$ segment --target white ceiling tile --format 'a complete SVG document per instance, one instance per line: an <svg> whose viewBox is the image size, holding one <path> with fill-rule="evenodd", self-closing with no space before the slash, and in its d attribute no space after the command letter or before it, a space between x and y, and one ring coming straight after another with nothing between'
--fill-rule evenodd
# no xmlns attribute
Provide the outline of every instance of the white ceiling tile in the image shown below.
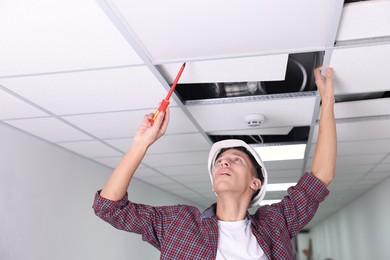
<svg viewBox="0 0 390 260"><path fill-rule="evenodd" d="M177 0L161 1L154 1L152 5L148 1L135 4L130 1L112 0L121 16L125 21L150 55L151 60L159 62L169 60L186 60L190 58L231 56L252 53L259 53L293 50L301 50L325 48L335 6L335 1L321 0L313 2L309 0L285 1L273 1L269 2L252 0L242 3L238 1L234 2L218 1L200 1L184 2ZM167 15L167 13L174 13L174 15Z"/></svg>
<svg viewBox="0 0 390 260"><path fill-rule="evenodd" d="M343 190L347 190L348 188L352 187L356 180L355 181L343 182L339 182L335 181L330 183L329 188L331 192Z"/></svg>
<svg viewBox="0 0 390 260"><path fill-rule="evenodd" d="M88 141L70 142L59 143L57 144L67 149L76 153L90 158L101 157L111 157L123 155L121 153L102 143L98 141L90 140L92 141Z"/></svg>
<svg viewBox="0 0 390 260"><path fill-rule="evenodd" d="M344 172L340 170L336 170L337 173L342 174L346 173L350 174L351 170L348 170L348 167L364 167L362 171L367 169L367 167L369 171L372 167L372 166L380 162L384 158L384 154L372 154L368 155L356 155L342 156L338 156L336 162L336 167L341 169L342 168L349 172ZM312 162L313 158L310 158L307 165L312 165ZM359 169L357 172L361 172Z"/></svg>
<svg viewBox="0 0 390 260"><path fill-rule="evenodd" d="M372 169L373 165L374 165L383 160L384 155L382 154L372 154L370 155L356 155L342 156L338 156L336 162L336 174L348 174L361 173L365 173ZM307 160L307 166L311 166L313 161L312 157Z"/></svg>
<svg viewBox="0 0 390 260"><path fill-rule="evenodd" d="M288 54L280 54L278 55L271 55L254 57L230 59L214 60L188 62L180 78L180 83L202 83L225 82L265 81L269 81L284 80L287 66ZM161 71L168 76L168 80L171 84L175 79L181 65L178 62L173 64L168 64L160 65Z"/></svg>
<svg viewBox="0 0 390 260"><path fill-rule="evenodd" d="M160 189L164 190L181 198L184 198L184 196L189 195L193 196L193 194L200 196L193 191L194 190L189 189L185 186L184 186L180 183L175 182L171 182L163 183L165 182L159 183L153 183L153 180L149 180L152 182L150 184L157 186ZM150 181L148 180L144 181L147 182Z"/></svg>
<svg viewBox="0 0 390 260"><path fill-rule="evenodd" d="M247 129L255 129L252 127L248 126L245 120L245 116L249 114L262 114L265 116L265 120L258 129L265 128L292 126L305 126L311 124L315 102L315 97L303 97L299 98L294 98L270 100L263 100L255 102L228 103L224 104L194 105L188 106L188 109L193 116L198 122L203 129L207 132L222 131L228 129L244 130Z"/></svg>
<svg viewBox="0 0 390 260"><path fill-rule="evenodd" d="M114 157L109 157L95 158L94 160L109 167L113 169L117 166L122 158L122 156L116 156Z"/></svg>
<svg viewBox="0 0 390 260"><path fill-rule="evenodd" d="M390 160L389 162L383 163L378 164L372 171L373 172L388 172L390 175L390 162L389 164Z"/></svg>
<svg viewBox="0 0 390 260"><path fill-rule="evenodd" d="M357 165L353 164L349 165L340 165L336 164L336 175L345 176L364 174L368 172L368 171L372 169L372 165L366 164L368 165ZM348 178L347 176L346 178Z"/></svg>
<svg viewBox="0 0 390 260"><path fill-rule="evenodd" d="M343 203L347 203L347 202L352 200L360 195L365 191L363 190L345 190L343 195L342 198L345 202Z"/></svg>
<svg viewBox="0 0 390 260"><path fill-rule="evenodd" d="M211 146L205 138L201 134L195 133L188 134L165 135L159 139L149 147L147 154L163 153L170 153L181 152L194 151L209 150ZM104 140L108 143L125 152L127 151L133 141L133 138L123 138L119 139L114 139Z"/></svg>
<svg viewBox="0 0 390 260"><path fill-rule="evenodd" d="M373 154L371 155L366 155L346 156L339 156L338 155L336 164L341 166L356 165L365 165L369 164L371 165L375 164L379 162L383 159L384 155L382 154Z"/></svg>
<svg viewBox="0 0 390 260"><path fill-rule="evenodd" d="M125 153L130 147L133 141L133 138L118 138L114 139L105 139L104 141L109 144Z"/></svg>
<svg viewBox="0 0 390 260"><path fill-rule="evenodd" d="M390 129L390 119L379 119L377 120L368 120L364 121L360 120L353 122L347 122L337 123L336 127L337 129L337 136L338 142L355 141L371 140L386 139L390 139L390 131L387 130ZM315 128L312 140L314 142L316 142L318 138L318 124Z"/></svg>
<svg viewBox="0 0 390 260"><path fill-rule="evenodd" d="M0 120L7 119L24 118L33 117L48 116L48 114L27 103L16 97L0 89Z"/></svg>
<svg viewBox="0 0 390 260"><path fill-rule="evenodd" d="M204 175L208 177L207 161L206 161L201 164L196 165L196 164L187 165L173 166L163 167L159 167L159 170L165 174L174 177L178 175L182 176L191 175L191 176L198 175Z"/></svg>
<svg viewBox="0 0 390 260"><path fill-rule="evenodd" d="M189 192L182 197L186 198L189 199L189 200L198 202L198 199L202 200L202 201L207 203L207 207L211 205L211 204L215 202L215 196L211 190L211 188L209 185L209 191L207 192L201 192L201 193L196 190L192 193Z"/></svg>
<svg viewBox="0 0 390 260"><path fill-rule="evenodd" d="M59 142L81 140L85 140L92 139L91 137L78 130L59 120L55 118L49 117L44 118L21 119L5 121L6 123L37 136L43 139L53 142Z"/></svg>
<svg viewBox="0 0 390 260"><path fill-rule="evenodd" d="M267 128L258 128L254 127L254 129L248 128L249 129L238 130L234 130L214 131L209 131L208 134L213 135L286 135L291 131L293 127L287 127Z"/></svg>
<svg viewBox="0 0 390 260"><path fill-rule="evenodd" d="M371 188L375 185L379 183L382 179L372 178L363 178L360 180L355 184L351 187L351 190L358 189L367 190Z"/></svg>
<svg viewBox="0 0 390 260"><path fill-rule="evenodd" d="M338 140L341 141L364 140L386 139L390 139L390 131L388 131L390 128L390 119L384 119L380 120L373 120L344 123L337 124L337 130Z"/></svg>
<svg viewBox="0 0 390 260"><path fill-rule="evenodd" d="M170 179L166 177L161 175L160 177L152 177L148 178L144 177L137 177L139 178L143 181L152 185L154 185L160 187L163 185L169 185L178 186L182 186L178 183L174 182Z"/></svg>
<svg viewBox="0 0 390 260"><path fill-rule="evenodd" d="M390 1L361 1L356 3L351 3L344 5L344 6L336 40L339 41L377 37L386 36L390 35Z"/></svg>
<svg viewBox="0 0 390 260"><path fill-rule="evenodd" d="M166 96L167 92L153 74L144 66L138 66L134 67L102 70L68 73L4 79L0 79L3 85L14 92L44 108L56 114L70 114L87 113L148 108L149 109L156 109L162 99ZM172 99L171 105L177 105Z"/></svg>
<svg viewBox="0 0 390 260"><path fill-rule="evenodd" d="M143 116L148 112L141 110L140 111L122 112L102 113L96 114L92 114L69 116L62 117L73 124L97 137L102 138L117 138L129 136L133 136L143 120Z"/></svg>
<svg viewBox="0 0 390 260"><path fill-rule="evenodd" d="M358 141L338 142L337 147L337 152L338 156L352 155L371 154L378 154L386 153L390 152L390 139L382 139L380 140L372 140ZM315 145L313 145L313 149L311 149L310 157L314 156Z"/></svg>
<svg viewBox="0 0 390 260"><path fill-rule="evenodd" d="M194 192L193 190L187 189L182 186L180 186L176 184L174 187L172 187L169 185L162 185L161 188L169 190L173 193L177 194L177 195L185 198L189 198L200 197L198 193Z"/></svg>
<svg viewBox="0 0 390 260"><path fill-rule="evenodd" d="M206 183L210 186L211 184L210 179L206 170L201 174L194 174L176 175L172 176L168 174L168 176L172 177L174 179L179 182L185 183L187 185L193 187L191 186L195 183Z"/></svg>
<svg viewBox="0 0 390 260"><path fill-rule="evenodd" d="M185 183L190 186L194 183L205 183L209 185L210 188L210 179L209 174L207 168L206 161L204 164L196 165L186 165L180 166L164 167L160 167L158 168L160 172L162 172L166 175L171 177L177 181Z"/></svg>
<svg viewBox="0 0 390 260"><path fill-rule="evenodd" d="M27 74L101 67L135 64L140 64L141 60L94 1L60 0L55 1L47 0L40 1L38 5L33 1L13 0L4 0L2 4L2 14L0 18L0 35L2 35L2 43L0 49L1 62L0 67L0 76Z"/></svg>
<svg viewBox="0 0 390 260"><path fill-rule="evenodd" d="M138 167L135 173L134 177L141 179L153 178L158 177L163 177L163 175L155 170L150 168L144 167Z"/></svg>
<svg viewBox="0 0 390 260"><path fill-rule="evenodd" d="M197 128L194 125L189 119L189 118L181 109L172 107L170 110L170 118L169 125L167 131L168 134L178 134L182 133L199 132Z"/></svg>
<svg viewBox="0 0 390 260"><path fill-rule="evenodd" d="M390 155L388 155L383 161L383 163L390 163Z"/></svg>
<svg viewBox="0 0 390 260"><path fill-rule="evenodd" d="M335 118L339 119L344 118L365 117L369 116L373 116L390 115L390 98L381 98L379 99L372 99L356 101L336 103L334 108L335 112ZM390 90L390 84L389 87Z"/></svg>
<svg viewBox="0 0 390 260"><path fill-rule="evenodd" d="M371 172L368 174L364 176L364 180L377 180L381 181L390 177L390 166L389 168L388 166L387 171L379 171Z"/></svg>
<svg viewBox="0 0 390 260"><path fill-rule="evenodd" d="M361 93L387 91L390 90L390 75L388 72L388 68L390 65L390 44L365 46L346 48L337 48L333 50L330 65L334 70L334 86L336 95L343 94ZM367 64L371 64L368 67Z"/></svg>
<svg viewBox="0 0 390 260"><path fill-rule="evenodd" d="M187 186L187 183L178 182L175 180L173 180L168 177L162 176L164 177L153 177L149 178L147 177L142 179L142 182L143 181L156 186L161 189L165 190L171 193L174 193L182 197L186 196L197 196L202 195L195 188ZM181 192L177 192L177 190L184 190L182 189L186 189L186 191Z"/></svg>
<svg viewBox="0 0 390 260"><path fill-rule="evenodd" d="M301 168L297 169L290 169L282 170L268 169L267 167L268 179L268 183L283 183L294 182L298 180L302 175L302 170Z"/></svg>
<svg viewBox="0 0 390 260"><path fill-rule="evenodd" d="M197 133L191 134L169 135L163 136L152 145L148 151L150 154L157 153L173 153L177 152L200 151L207 151L212 147L209 143L202 135Z"/></svg>
<svg viewBox="0 0 390 260"><path fill-rule="evenodd" d="M200 198L199 200L196 200L196 202L199 202L198 205L202 205L204 207L199 209L204 210L208 208L211 204L215 203L216 199L214 198L212 199L208 197L209 198L204 199Z"/></svg>
<svg viewBox="0 0 390 260"><path fill-rule="evenodd" d="M208 158L208 151L206 152L187 152L167 154L158 154L146 155L144 158L143 162L149 166L154 167L173 166L197 164L206 163Z"/></svg>
<svg viewBox="0 0 390 260"><path fill-rule="evenodd" d="M210 182L208 185L206 183L205 185L201 187L199 186L197 187L197 191L203 195L206 196L214 201L216 200L216 196L212 190L212 187Z"/></svg>
<svg viewBox="0 0 390 260"><path fill-rule="evenodd" d="M185 182L177 182L176 178L173 183L166 183L161 185L162 188L168 190L174 189L187 188L187 190L194 192L195 193L191 195L195 195L197 196L202 195L202 193L206 190L211 192L212 190L210 182Z"/></svg>
<svg viewBox="0 0 390 260"><path fill-rule="evenodd" d="M303 164L303 160L287 160L283 161L268 161L264 162L266 168L268 173L271 174L273 170L285 170L298 169L302 169Z"/></svg>
<svg viewBox="0 0 390 260"><path fill-rule="evenodd" d="M363 171L351 173L348 174L342 173L337 170L336 171L336 172L334 180L332 182L336 183L341 185L342 184L354 182L354 181L358 180L368 173Z"/></svg>
<svg viewBox="0 0 390 260"><path fill-rule="evenodd" d="M147 110L137 110L133 111L117 112L108 113L92 114L69 116L62 117L66 120L97 137L102 138L115 138L132 137L140 126L145 115L155 111ZM171 107L170 109L171 115L169 125L166 133L171 134L199 132L185 114L177 107Z"/></svg>
<svg viewBox="0 0 390 260"><path fill-rule="evenodd" d="M208 196L210 196L212 192L211 193L211 188L209 185L209 194L202 194L203 192L202 193L198 192L199 191L195 189L193 190L189 190L188 192L184 192L183 195L183 197L190 199L199 198L207 199Z"/></svg>

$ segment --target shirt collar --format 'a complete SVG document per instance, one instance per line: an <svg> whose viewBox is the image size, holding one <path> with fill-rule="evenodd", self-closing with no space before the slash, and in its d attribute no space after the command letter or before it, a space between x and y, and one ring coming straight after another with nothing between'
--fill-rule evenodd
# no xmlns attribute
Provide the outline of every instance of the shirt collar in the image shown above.
<svg viewBox="0 0 390 260"><path fill-rule="evenodd" d="M212 218L214 215L215 217L216 207L216 203L213 204L205 210L203 212L201 215L202 220Z"/></svg>
<svg viewBox="0 0 390 260"><path fill-rule="evenodd" d="M216 214L216 206L217 204L215 203L213 204L202 212L201 216L202 220L211 218L215 216ZM246 217L247 219L251 220L249 212L247 212Z"/></svg>

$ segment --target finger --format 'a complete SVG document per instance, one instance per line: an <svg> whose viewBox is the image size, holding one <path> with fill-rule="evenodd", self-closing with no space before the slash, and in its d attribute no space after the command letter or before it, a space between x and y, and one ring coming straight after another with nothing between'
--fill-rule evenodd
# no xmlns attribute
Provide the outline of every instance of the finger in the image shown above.
<svg viewBox="0 0 390 260"><path fill-rule="evenodd" d="M167 129L170 118L170 111L168 107L165 113L165 116L163 122L161 126L161 131L164 133L166 130Z"/></svg>
<svg viewBox="0 0 390 260"><path fill-rule="evenodd" d="M322 67L319 67L315 69L314 72L315 80L318 81L323 80L323 76L321 75L321 71Z"/></svg>
<svg viewBox="0 0 390 260"><path fill-rule="evenodd" d="M326 85L327 91L332 92L334 92L333 87L333 69L331 68L327 68L326 73ZM335 94L333 93L332 93L333 95Z"/></svg>
<svg viewBox="0 0 390 260"><path fill-rule="evenodd" d="M146 126L150 125L150 123L152 119L153 114L146 114L143 119L142 124L141 122L141 126Z"/></svg>
<svg viewBox="0 0 390 260"><path fill-rule="evenodd" d="M160 111L155 119L153 126L156 126L156 128L160 128L163 121L164 120L165 112L161 111L161 113Z"/></svg>
<svg viewBox="0 0 390 260"><path fill-rule="evenodd" d="M148 113L150 114L145 115L145 119L149 121L150 122L153 118L154 114L152 113Z"/></svg>
<svg viewBox="0 0 390 260"><path fill-rule="evenodd" d="M150 115L146 114L143 119L142 125L143 124L144 124L148 122L149 120L149 116Z"/></svg>
<svg viewBox="0 0 390 260"><path fill-rule="evenodd" d="M332 81L333 76L333 72L332 68L328 67L326 70L326 80L328 81Z"/></svg>

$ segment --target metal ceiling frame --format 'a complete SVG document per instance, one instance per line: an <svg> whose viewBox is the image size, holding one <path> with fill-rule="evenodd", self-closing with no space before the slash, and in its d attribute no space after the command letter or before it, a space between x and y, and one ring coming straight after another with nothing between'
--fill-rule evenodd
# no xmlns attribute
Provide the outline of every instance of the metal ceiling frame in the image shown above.
<svg viewBox="0 0 390 260"><path fill-rule="evenodd" d="M126 40L133 48L153 74L167 91L169 91L170 87L169 83L163 76L159 69L153 63L150 58L150 54L138 40L133 31L114 3L110 0L96 0L99 5L108 17L114 24ZM328 67L329 65L337 34L338 28L340 22L344 1L342 0L337 0L334 5L333 9L332 22L329 27L328 40L327 38L325 50L319 50L324 52L322 67ZM174 93L173 98L181 109L204 137L212 145L212 141L193 117L186 107L186 105L199 105L203 102L211 103L216 102L245 102L248 98L241 99L236 98L228 101L217 101L213 100L188 102L184 104ZM302 175L306 170L307 164L312 141L313 136L319 115L320 111L320 97L317 91L316 96L315 106L310 127L309 137L307 143L305 154L302 167ZM297 50L287 50L282 53L296 53ZM268 52L261 54L263 55L276 54L281 52ZM325 70L322 70L321 74L325 76ZM249 57L251 55L246 54L245 57ZM252 57L260 54L253 54ZM248 97L251 99L254 97Z"/></svg>
<svg viewBox="0 0 390 260"><path fill-rule="evenodd" d="M109 0L96 0L99 5L103 10L108 17L113 23L123 36L129 44L141 58L152 73L167 91L168 92L171 87L168 82L163 76L159 69L154 65L150 58L146 50L143 46L137 39L133 31L122 16L117 8L113 2ZM208 136L189 112L185 106L175 93L173 93L172 97L180 108L194 125L203 137L208 141L211 146L212 142Z"/></svg>

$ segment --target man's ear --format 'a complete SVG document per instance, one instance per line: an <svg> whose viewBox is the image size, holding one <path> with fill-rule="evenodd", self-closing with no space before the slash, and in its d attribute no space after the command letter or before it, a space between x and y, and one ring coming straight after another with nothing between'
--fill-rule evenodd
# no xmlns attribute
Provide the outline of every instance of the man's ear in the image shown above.
<svg viewBox="0 0 390 260"><path fill-rule="evenodd" d="M252 180L250 187L255 191L259 190L260 189L262 184L260 179L259 178L255 178L255 176Z"/></svg>

